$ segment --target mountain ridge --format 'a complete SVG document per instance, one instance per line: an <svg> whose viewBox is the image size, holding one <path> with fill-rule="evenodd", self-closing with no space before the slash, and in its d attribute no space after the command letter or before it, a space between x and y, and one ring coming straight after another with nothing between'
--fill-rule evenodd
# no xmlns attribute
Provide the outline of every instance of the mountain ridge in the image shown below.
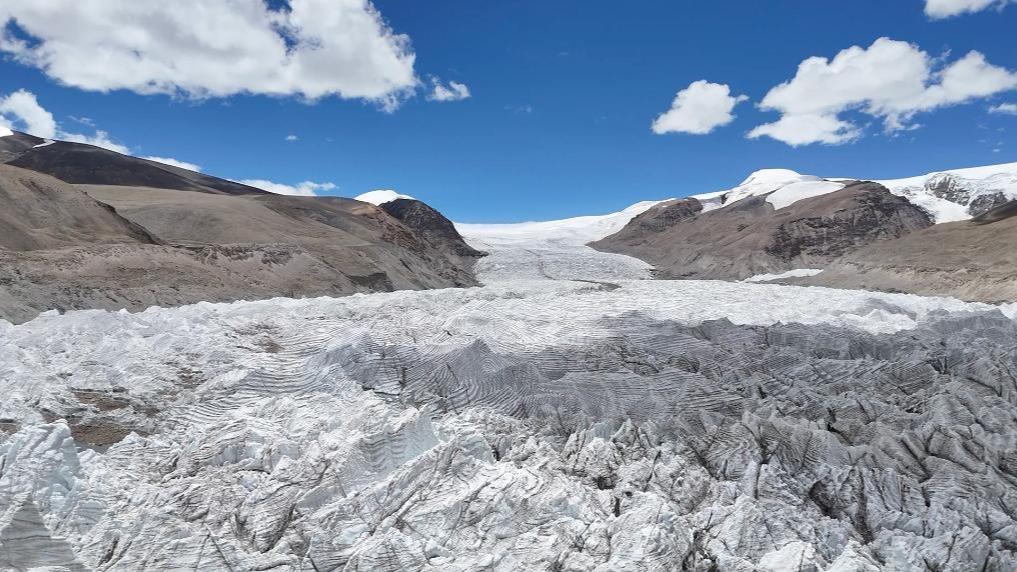
<svg viewBox="0 0 1017 572"><path fill-rule="evenodd" d="M338 296L361 292L458 287L477 285L470 267L481 254L466 244L443 215L420 201L391 215L383 206L340 197L302 197L275 194L224 179L83 144L46 140L14 131L0 140L0 194L10 206L0 216L0 320L25 321L44 311L97 308L139 310L152 306L279 297Z"/></svg>

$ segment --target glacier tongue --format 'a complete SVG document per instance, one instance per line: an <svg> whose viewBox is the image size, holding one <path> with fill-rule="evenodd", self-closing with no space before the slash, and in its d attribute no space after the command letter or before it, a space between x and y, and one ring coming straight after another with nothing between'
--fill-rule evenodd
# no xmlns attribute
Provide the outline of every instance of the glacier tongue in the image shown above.
<svg viewBox="0 0 1017 572"><path fill-rule="evenodd" d="M329 298L207 304L135 313L84 311L45 315L20 326L0 326L0 567L89 569L370 570L1007 570L1017 568L1017 425L1017 327L1004 308L943 298L717 281L650 281L646 264L582 247L590 228L521 236L459 226L473 245L493 251L477 268L486 287Z"/></svg>

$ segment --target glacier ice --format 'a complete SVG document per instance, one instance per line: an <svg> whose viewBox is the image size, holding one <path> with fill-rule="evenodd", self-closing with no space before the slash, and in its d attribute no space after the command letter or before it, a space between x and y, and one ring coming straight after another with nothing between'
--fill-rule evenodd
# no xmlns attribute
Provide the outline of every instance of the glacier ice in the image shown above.
<svg viewBox="0 0 1017 572"><path fill-rule="evenodd" d="M1010 570L1017 567L1017 335L1012 308L909 295L714 281L652 281L645 263L584 248L578 238L500 240L489 227L485 238L466 237L492 254L477 264L486 287L154 308L139 313L83 311L44 315L19 326L0 324L0 568L267 570L826 570Z"/></svg>

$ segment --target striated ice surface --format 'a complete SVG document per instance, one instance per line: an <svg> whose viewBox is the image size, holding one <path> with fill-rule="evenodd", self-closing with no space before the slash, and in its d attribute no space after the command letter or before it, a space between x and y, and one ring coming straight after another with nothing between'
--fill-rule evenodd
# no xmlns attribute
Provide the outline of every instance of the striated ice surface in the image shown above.
<svg viewBox="0 0 1017 572"><path fill-rule="evenodd" d="M470 235L470 244L492 252L477 267L486 287L327 298L208 304L135 313L91 311L46 314L23 325L0 324L0 569L135 570L557 570L717 570L728 571L1013 570L1017 565L1017 333L1012 308L906 295L745 283L645 280L648 268L638 261L585 248L575 240Z"/></svg>

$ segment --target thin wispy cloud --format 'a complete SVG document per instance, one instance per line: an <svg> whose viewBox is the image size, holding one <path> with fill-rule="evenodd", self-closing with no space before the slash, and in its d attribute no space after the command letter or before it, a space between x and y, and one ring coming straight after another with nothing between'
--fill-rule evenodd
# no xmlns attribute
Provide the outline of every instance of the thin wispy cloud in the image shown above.
<svg viewBox="0 0 1017 572"><path fill-rule="evenodd" d="M338 187L330 182L321 183L310 181L305 181L291 185L289 184L279 183L263 179L248 179L237 181L243 184L277 194L300 196L315 196L321 192L334 190Z"/></svg>
<svg viewBox="0 0 1017 572"><path fill-rule="evenodd" d="M171 158L154 156L146 156L140 158L164 164L197 172L201 172L201 167L196 164Z"/></svg>
<svg viewBox="0 0 1017 572"><path fill-rule="evenodd" d="M470 89L465 84L455 81L451 81L445 84L436 78L432 78L432 89L426 98L432 101L442 102L457 101L463 100L471 97Z"/></svg>
<svg viewBox="0 0 1017 572"><path fill-rule="evenodd" d="M988 112L996 114L1017 115L1017 103L1003 103L989 107Z"/></svg>
<svg viewBox="0 0 1017 572"><path fill-rule="evenodd" d="M1001 10L1009 4L1013 3L1013 0L926 0L925 5L925 12L928 17L932 19L941 19L978 12L989 9L994 9Z"/></svg>

